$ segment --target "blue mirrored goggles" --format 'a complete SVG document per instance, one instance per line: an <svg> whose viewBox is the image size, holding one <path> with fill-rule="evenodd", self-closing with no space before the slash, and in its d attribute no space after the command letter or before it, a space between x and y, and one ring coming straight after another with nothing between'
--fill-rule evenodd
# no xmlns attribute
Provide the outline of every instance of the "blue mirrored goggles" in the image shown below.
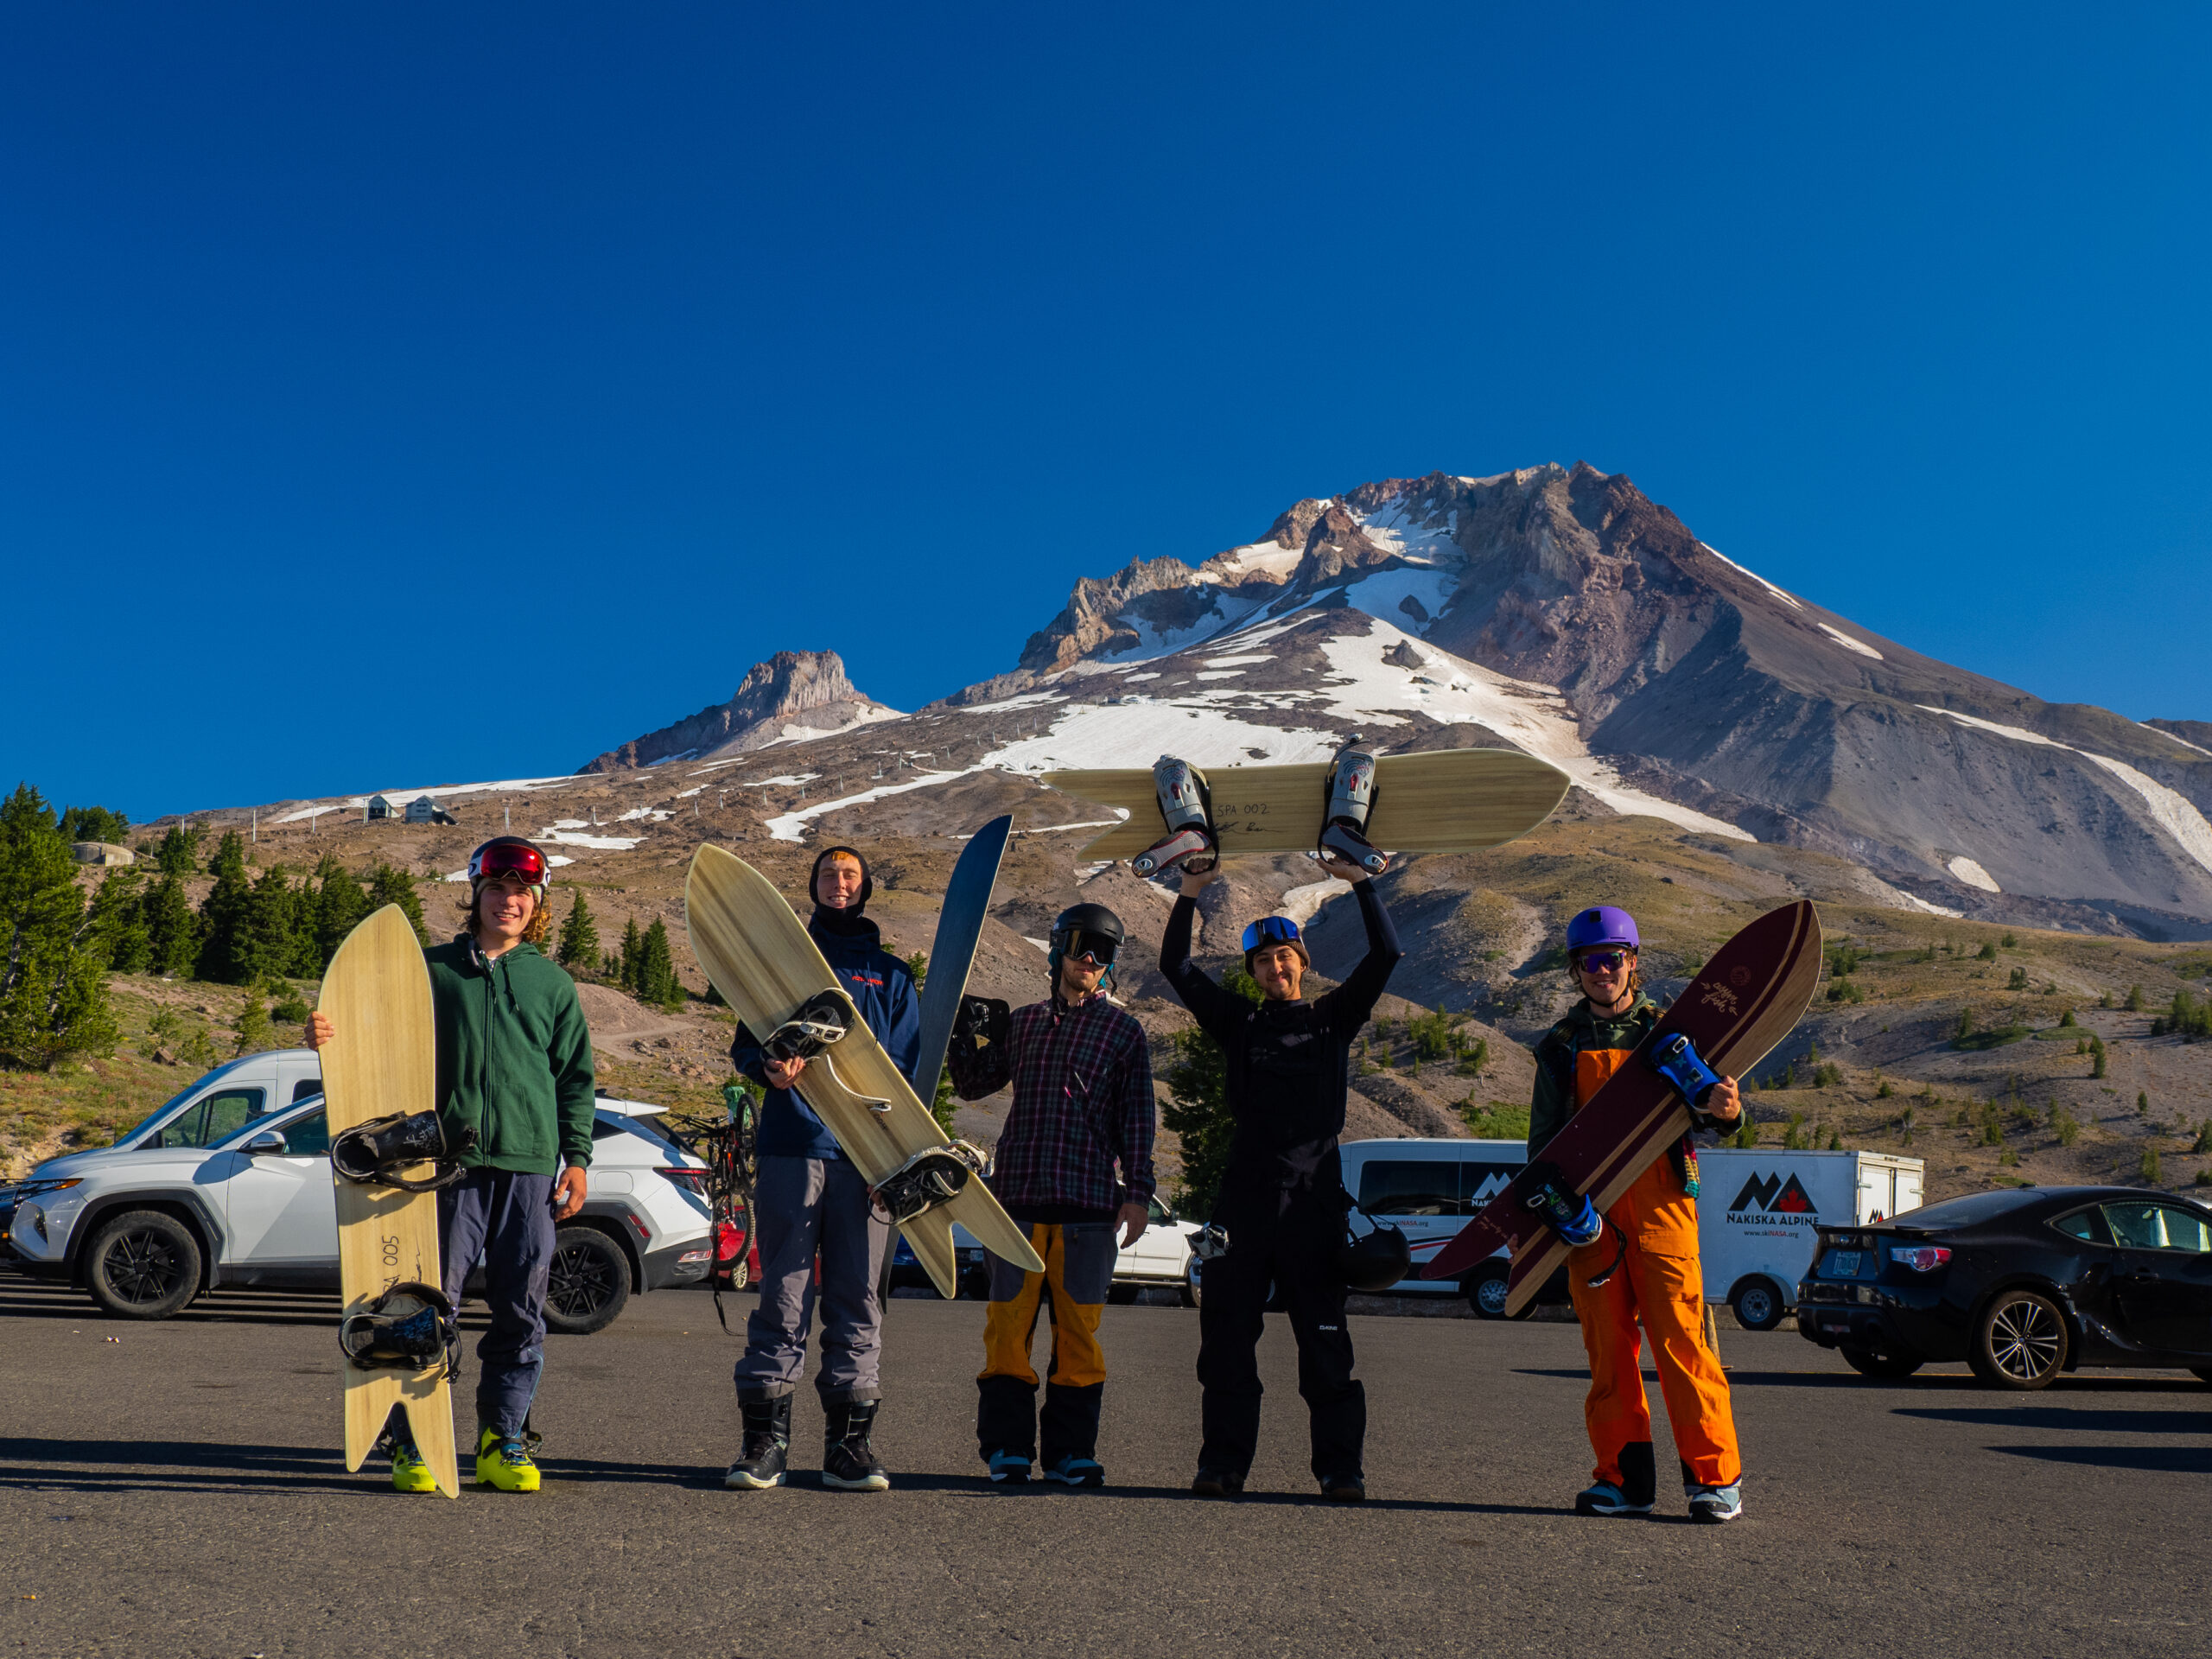
<svg viewBox="0 0 2212 1659"><path fill-rule="evenodd" d="M1298 924L1286 917L1267 917L1248 926L1243 936L1243 949L1245 953L1274 945L1302 943Z"/></svg>

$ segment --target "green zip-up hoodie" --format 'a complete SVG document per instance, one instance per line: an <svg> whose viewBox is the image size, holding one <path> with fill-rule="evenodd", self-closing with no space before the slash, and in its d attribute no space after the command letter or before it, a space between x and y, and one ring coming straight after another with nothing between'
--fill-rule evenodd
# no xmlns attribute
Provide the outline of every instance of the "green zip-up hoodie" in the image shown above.
<svg viewBox="0 0 2212 1659"><path fill-rule="evenodd" d="M479 1142L458 1158L462 1166L554 1175L561 1160L581 1168L590 1163L594 1106L593 1051L573 979L530 944L519 944L496 959L485 959L471 935L462 934L452 943L426 950L436 1034L436 1108L449 1133L474 1128Z"/></svg>

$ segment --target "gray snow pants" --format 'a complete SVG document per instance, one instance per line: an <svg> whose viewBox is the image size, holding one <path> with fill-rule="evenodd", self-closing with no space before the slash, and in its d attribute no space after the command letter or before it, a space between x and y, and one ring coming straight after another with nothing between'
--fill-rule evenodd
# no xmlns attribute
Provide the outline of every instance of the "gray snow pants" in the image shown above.
<svg viewBox="0 0 2212 1659"><path fill-rule="evenodd" d="M480 1373L476 1395L477 1422L510 1437L520 1434L542 1375L545 1304L556 1237L551 1205L554 1176L479 1168L471 1169L461 1182L437 1193L446 1294L459 1309L462 1288L481 1250L485 1258L484 1296L492 1325L476 1348ZM473 1437L464 1449L464 1457L475 1450Z"/></svg>
<svg viewBox="0 0 2212 1659"><path fill-rule="evenodd" d="M874 1211L866 1184L848 1160L772 1156L761 1157L753 1198L761 1262L760 1301L748 1322L747 1348L734 1370L739 1399L774 1399L794 1392L803 1374L806 1341L817 1296L812 1270L818 1249L821 1262L821 1363L815 1384L825 1405L879 1399L881 1308L878 1287L891 1230Z"/></svg>

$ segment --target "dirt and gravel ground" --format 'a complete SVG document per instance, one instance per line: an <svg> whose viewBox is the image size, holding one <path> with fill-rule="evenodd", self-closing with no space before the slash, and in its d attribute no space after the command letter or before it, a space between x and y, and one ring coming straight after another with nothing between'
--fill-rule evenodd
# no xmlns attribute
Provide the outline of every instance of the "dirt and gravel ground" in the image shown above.
<svg viewBox="0 0 2212 1659"><path fill-rule="evenodd" d="M889 1309L882 1446L899 1478L887 1496L832 1495L816 1488L820 1414L801 1390L792 1488L741 1496L719 1485L735 1432L728 1370L734 1351L699 1292L646 1297L601 1336L552 1340L541 1405L548 1486L537 1497L398 1498L376 1473L344 1471L330 1300L220 1294L160 1326L100 1320L80 1296L0 1275L0 1376L13 1403L1 1447L0 1651L33 1656L690 1655L1302 1654L2199 1654L2205 1645L2201 1497L2212 1466L2212 1395L2183 1373L2082 1374L2036 1397L1985 1392L1955 1366L1877 1386L1790 1333L1722 1333L1749 1465L1745 1519L1725 1529L1687 1526L1675 1493L1650 1522L1578 1520L1567 1503L1586 1477L1580 1344L1572 1325L1354 1318L1370 1407L1370 1504L1349 1510L1313 1501L1288 1333L1272 1319L1262 1351L1269 1400L1252 1494L1234 1506L1187 1497L1197 1432L1196 1315L1173 1306L1109 1307L1104 1491L1010 1495L982 1481L971 1436L981 1306L900 1299Z"/></svg>

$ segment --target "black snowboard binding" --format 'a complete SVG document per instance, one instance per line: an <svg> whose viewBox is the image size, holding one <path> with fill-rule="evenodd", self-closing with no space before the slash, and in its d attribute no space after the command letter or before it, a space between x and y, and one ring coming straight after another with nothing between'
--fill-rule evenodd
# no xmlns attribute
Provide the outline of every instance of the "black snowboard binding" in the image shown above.
<svg viewBox="0 0 2212 1659"><path fill-rule="evenodd" d="M1202 1261L1213 1261L1227 1255L1231 1248L1230 1236L1227 1229L1218 1223L1210 1223L1191 1239L1192 1255Z"/></svg>
<svg viewBox="0 0 2212 1659"><path fill-rule="evenodd" d="M334 1171L340 1178L358 1185L384 1185L411 1192L432 1192L454 1184L466 1173L455 1160L477 1144L477 1130L465 1128L450 1144L435 1110L407 1115L394 1114L366 1121L332 1138L330 1153ZM407 1166L425 1162L434 1165L434 1173L424 1178L410 1178L398 1173Z"/></svg>
<svg viewBox="0 0 2212 1659"><path fill-rule="evenodd" d="M1179 759L1163 755L1152 767L1157 799L1166 835L1130 861L1135 874L1146 878L1181 868L1200 874L1213 868L1218 859L1218 838L1211 820L1210 790L1203 773Z"/></svg>
<svg viewBox="0 0 2212 1659"><path fill-rule="evenodd" d="M874 1202L895 1227L958 1197L972 1178L982 1173L988 1162L988 1154L969 1142L957 1141L919 1152L876 1185Z"/></svg>
<svg viewBox="0 0 2212 1659"><path fill-rule="evenodd" d="M1363 834L1376 799L1376 756L1361 747L1362 737L1354 733L1338 753L1328 775L1325 819L1319 836L1316 858L1334 856L1374 874L1384 870L1387 861Z"/></svg>
<svg viewBox="0 0 2212 1659"><path fill-rule="evenodd" d="M811 1059L845 1036L851 1028L855 1014L850 1005L835 992L823 991L811 997L791 1018L770 1033L761 1046L772 1057L779 1060Z"/></svg>
<svg viewBox="0 0 2212 1659"><path fill-rule="evenodd" d="M448 1381L458 1375L459 1332L454 1306L439 1288L418 1282L404 1281L390 1286L362 1311L342 1319L340 1332L340 1347L349 1363L361 1370L391 1370L415 1376L442 1363Z"/></svg>

